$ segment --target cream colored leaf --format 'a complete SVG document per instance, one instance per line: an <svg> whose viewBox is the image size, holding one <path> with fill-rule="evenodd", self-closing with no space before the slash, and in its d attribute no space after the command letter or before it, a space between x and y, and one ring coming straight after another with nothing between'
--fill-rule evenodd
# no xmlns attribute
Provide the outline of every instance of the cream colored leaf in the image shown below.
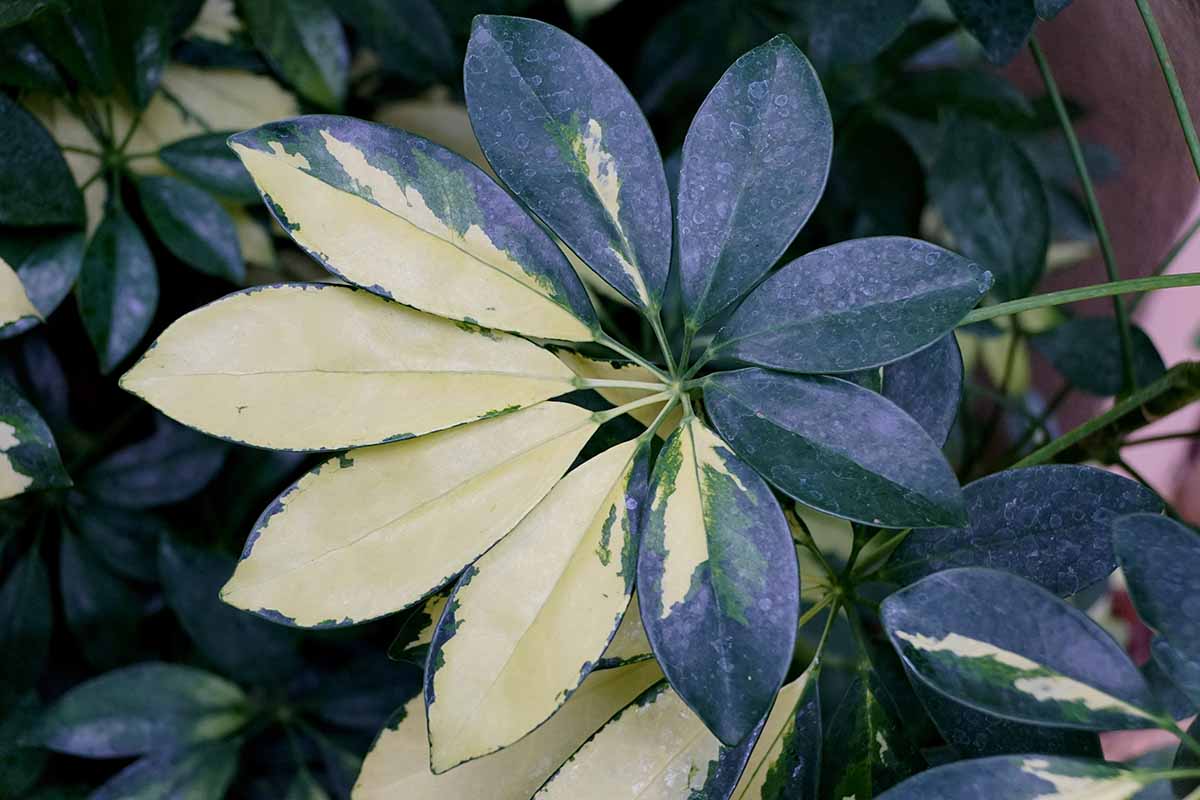
<svg viewBox="0 0 1200 800"><path fill-rule="evenodd" d="M763 790L773 765L778 761L795 726L796 707L815 676L816 668L814 663L796 679L781 689L767 718L747 762L745 769L732 795L730 800L757 800L763 796Z"/></svg>
<svg viewBox="0 0 1200 800"><path fill-rule="evenodd" d="M573 405L548 402L524 410L410 440L354 450L330 459L285 491L257 521L242 559L221 594L232 605L304 627L356 622L371 619L412 605L472 562L510 531L553 488L598 425L590 411Z"/></svg>
<svg viewBox="0 0 1200 800"><path fill-rule="evenodd" d="M562 762L619 710L662 677L655 661L647 661L621 668L594 672L553 717L519 742L496 753L465 764L438 776L431 773L423 699L418 696L408 703L399 719L384 729L368 753L351 797L357 800L527 800Z"/></svg>
<svg viewBox="0 0 1200 800"><path fill-rule="evenodd" d="M305 450L338 449L407 438L527 406L573 389L573 374L550 353L516 336L461 325L387 301L363 290L325 284L283 284L235 293L185 315L169 327L121 381L121 385L177 420L211 434L264 447Z"/></svg>
<svg viewBox="0 0 1200 800"><path fill-rule="evenodd" d="M571 757L535 796L539 800L614 800L627 798L641 800L675 800L693 797L703 789L711 764L719 758L721 744L671 688L664 683L626 708Z"/></svg>
<svg viewBox="0 0 1200 800"><path fill-rule="evenodd" d="M635 592L631 599L619 626L596 668L611 668L651 658L653 657L651 647L641 620L639 603Z"/></svg>
<svg viewBox="0 0 1200 800"><path fill-rule="evenodd" d="M640 365L588 358L572 351L560 350L557 355L580 378L598 380L619 380L658 383L661 379ZM615 406L620 406L645 397L648 393L644 390L613 388L604 387L595 389L604 399ZM652 424L665 405L660 403L634 409L628 414L646 427ZM673 432L682 418L682 407L678 406L667 415L657 432L659 437L665 439Z"/></svg>
<svg viewBox="0 0 1200 800"><path fill-rule="evenodd" d="M441 772L514 743L549 718L576 689L605 650L629 602L636 568L635 498L631 509L628 492L635 477L635 460L641 450L635 440L608 449L568 474L499 544L474 563L452 598L453 613L438 631L426 681L433 770Z"/></svg>
<svg viewBox="0 0 1200 800"><path fill-rule="evenodd" d="M18 275L7 262L0 258L0 329L10 324L29 317L42 318L30 300Z"/></svg>
<svg viewBox="0 0 1200 800"><path fill-rule="evenodd" d="M235 14L233 0L204 0L198 15L185 35L209 40L222 44L233 44L233 34L243 29L242 23Z"/></svg>

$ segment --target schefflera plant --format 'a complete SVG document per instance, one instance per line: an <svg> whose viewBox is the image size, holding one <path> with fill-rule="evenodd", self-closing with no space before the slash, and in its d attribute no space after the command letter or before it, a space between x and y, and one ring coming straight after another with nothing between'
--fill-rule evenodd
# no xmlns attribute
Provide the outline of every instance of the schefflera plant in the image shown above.
<svg viewBox="0 0 1200 800"><path fill-rule="evenodd" d="M307 116L261 126L229 139L278 220L300 246L349 285L283 284L238 292L176 320L121 383L175 419L216 436L267 448L336 452L264 510L222 595L227 603L302 628L353 625L413 606L456 579L429 646L423 699L407 706L376 744L392 756L368 760L357 793L365 798L407 790L448 796L577 797L575 787L629 779L623 748L657 748L670 762L651 781L721 797L770 771L744 769L792 662L800 607L796 552L776 491L824 513L886 529L965 526L964 497L940 450L949 419L921 406L921 370L960 367L950 331L990 288L990 272L926 241L891 237L856 240L817 250L767 275L811 214L824 188L833 146L830 113L813 67L789 39L778 36L733 63L699 110L685 141L674 211L659 151L639 107L613 72L587 47L553 26L527 19L481 15L475 22L464 65L467 106L480 146L503 186L456 154L400 130L343 117ZM642 355L605 330L587 291L554 236L646 319L660 352ZM630 412L647 426L642 434L571 467L599 426ZM854 382L879 383L879 368L920 352L921 363L883 394ZM783 712L812 708L815 672L786 687ZM620 404L600 412L551 398L591 388ZM546 782L587 738L632 700L636 710L618 716ZM775 722L774 742L755 759L780 758L783 722ZM638 662L639 636L655 659Z"/></svg>

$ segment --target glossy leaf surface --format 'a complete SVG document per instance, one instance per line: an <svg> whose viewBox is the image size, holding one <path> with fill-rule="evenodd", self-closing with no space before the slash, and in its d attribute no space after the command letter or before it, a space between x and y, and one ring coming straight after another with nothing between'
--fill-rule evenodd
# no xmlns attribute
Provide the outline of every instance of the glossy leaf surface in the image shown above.
<svg viewBox="0 0 1200 800"><path fill-rule="evenodd" d="M954 240L957 249L993 273L995 294L1002 300L1019 298L1031 293L1044 271L1050 236L1049 208L1044 187L1034 165L1020 149L1001 132L977 120L962 117L946 124L929 177L929 192Z"/></svg>
<svg viewBox="0 0 1200 800"><path fill-rule="evenodd" d="M353 288L322 284L283 284L236 293L189 313L172 324L122 380L122 385L177 420L213 435L274 449L326 450L403 439L523 407L571 390L574 374L550 353L514 336L460 324L422 313Z"/></svg>
<svg viewBox="0 0 1200 800"><path fill-rule="evenodd" d="M784 266L756 288L736 310L716 336L710 350L721 357L794 372L815 373L850 372L895 361L935 342L951 330L991 286L991 278L982 266L932 244L902 237L878 237L847 241L814 251Z"/></svg>
<svg viewBox="0 0 1200 800"><path fill-rule="evenodd" d="M964 520L963 500L955 476L935 443L916 422L880 395L838 378L787 375L758 368L714 374L705 381L705 405L719 433L761 474L796 500L825 512L880 527L928 526Z"/></svg>
<svg viewBox="0 0 1200 800"><path fill-rule="evenodd" d="M875 670L868 664L861 664L829 723L822 752L821 781L821 797L876 797L883 791L919 769L919 762L897 714L895 706Z"/></svg>
<svg viewBox="0 0 1200 800"><path fill-rule="evenodd" d="M1122 391L1122 358L1117 324L1112 317L1073 318L1049 330L1031 337L1031 342L1075 388L1101 396L1115 396ZM1135 378L1140 387L1152 382L1165 373L1165 365L1153 342L1141 327L1135 325L1131 329Z"/></svg>
<svg viewBox="0 0 1200 800"><path fill-rule="evenodd" d="M657 145L639 107L620 80L598 56L579 41L553 26L527 18L482 15L475 19L464 65L464 87L471 120L482 150L502 181L591 268L636 306L656 308L662 299L671 257L671 219L666 180Z"/></svg>
<svg viewBox="0 0 1200 800"><path fill-rule="evenodd" d="M1139 615L1145 623L1161 633L1180 655L1192 661L1200 661L1200 534L1169 518L1156 514L1136 514L1116 520L1113 524L1113 539L1118 560L1128 583L1128 589Z"/></svg>
<svg viewBox="0 0 1200 800"><path fill-rule="evenodd" d="M596 319L582 284L553 242L503 189L472 163L424 139L385 126L344 117L310 116L271 124L235 135L230 143L255 180L271 211L296 242L336 275L376 293L438 315L482 325L550 339L591 340Z"/></svg>
<svg viewBox="0 0 1200 800"><path fill-rule="evenodd" d="M324 0L254 0L238 4L247 29L257 46L278 73L284 77L300 94L323 108L336 109L341 106L345 95L349 68L349 53L344 33L331 5Z"/></svg>
<svg viewBox="0 0 1200 800"><path fill-rule="evenodd" d="M614 718L562 765L535 797L539 800L603 800L618 797L635 797L647 800L669 800L686 791L689 797L710 798L727 798L743 771L752 747L753 737L734 748L725 748L665 681L650 688Z"/></svg>
<svg viewBox="0 0 1200 800"><path fill-rule="evenodd" d="M593 672L559 712L524 739L492 755L464 764L439 776L431 773L423 698L415 697L399 711L380 733L367 756L353 792L354 800L390 800L399 796L440 798L485 797L497 800L528 800L556 768L613 716L661 678L661 672L652 660L622 668Z"/></svg>
<svg viewBox="0 0 1200 800"><path fill-rule="evenodd" d="M40 122L6 95L0 95L0 139L6 144L0 154L0 225L25 226L56 225L82 225L85 216L82 197L58 146Z"/></svg>
<svg viewBox="0 0 1200 800"><path fill-rule="evenodd" d="M645 495L649 451L633 440L605 451L569 473L503 540L468 568L451 597L433 639L424 681L434 771L441 772L514 743L549 718L575 691L605 651L629 603L636 572L639 520Z"/></svg>
<svg viewBox="0 0 1200 800"><path fill-rule="evenodd" d="M929 347L884 367L882 374L882 394L915 420L939 446L944 446L957 415L962 393L963 377L963 360L955 335L947 334Z"/></svg>
<svg viewBox="0 0 1200 800"><path fill-rule="evenodd" d="M49 236L23 237L11 236L0 240L0 338L25 332L55 311L71 290L80 272L85 243L83 233L59 234ZM20 282L15 284L12 277L4 267L4 263L10 265ZM33 311L24 300L25 296L32 305Z"/></svg>
<svg viewBox="0 0 1200 800"><path fill-rule="evenodd" d="M669 438L656 460L651 480L638 565L638 581L641 616L654 653L675 690L722 742L732 745L741 742L768 711L790 664L799 604L798 569L789 530L777 502L765 482L694 416ZM697 641L709 642L709 647L696 648Z"/></svg>
<svg viewBox="0 0 1200 800"><path fill-rule="evenodd" d="M225 209L207 192L176 178L168 176L149 176L140 179L137 185L143 211L160 240L179 259L201 272L241 284L245 278L245 268L233 220Z"/></svg>
<svg viewBox="0 0 1200 800"><path fill-rule="evenodd" d="M815 70L791 40L782 34L741 57L727 70L698 111L684 143L676 212L681 282L688 317L697 327L748 291L779 258L811 214L824 189L833 148L832 119Z"/></svg>
<svg viewBox="0 0 1200 800"><path fill-rule="evenodd" d="M937 573L889 596L883 603L882 619L891 641L911 672L937 690L971 706L1019 721L1095 730L1142 728L1155 725L1154 700L1143 678L1119 646L1090 618L1035 584L1004 572L964 567Z"/></svg>
<svg viewBox="0 0 1200 800"><path fill-rule="evenodd" d="M70 486L71 482L64 468L50 429L34 407L8 381L0 380L0 500L14 497L25 492Z"/></svg>
<svg viewBox="0 0 1200 800"><path fill-rule="evenodd" d="M138 227L125 211L112 206L107 212L87 245L76 289L80 315L99 359L101 370L107 374L135 349L149 328L158 304L159 294L158 276L152 255Z"/></svg>
<svg viewBox="0 0 1200 800"><path fill-rule="evenodd" d="M326 461L287 490L265 510L254 527L236 571L221 593L226 602L277 621L302 627L320 627L360 622L410 606L454 576L512 529L554 486L598 425L590 412L575 405L544 403L528 409L411 440L354 450ZM305 589L314 585L328 587L320 593Z"/></svg>
<svg viewBox="0 0 1200 800"><path fill-rule="evenodd" d="M1105 762L1037 755L1011 755L957 762L937 767L911 779L881 796L879 800L973 800L980 797L1003 797L1009 800L1036 800L1040 798L1125 800L1131 798L1143 789L1148 781L1138 774Z"/></svg>
<svg viewBox="0 0 1200 800"><path fill-rule="evenodd" d="M173 170L202 188L217 194L242 202L256 202L260 197L252 178L227 143L230 133L206 133L176 141L158 150L158 158Z"/></svg>
<svg viewBox="0 0 1200 800"><path fill-rule="evenodd" d="M237 686L211 673L177 664L146 662L106 673L76 686L63 695L44 715L35 733L37 742L54 751L97 758L131 756L224 737L238 728L248 719L244 693Z"/></svg>
<svg viewBox="0 0 1200 800"><path fill-rule="evenodd" d="M1162 504L1153 492L1136 482L1106 470L1088 466L1062 464L1004 470L976 481L963 488L969 522L964 528L935 528L911 531L881 572L886 579L906 584L942 570L957 567L991 567L1022 576L1063 597L1073 595L1109 575L1117 567L1109 528L1114 519L1127 514L1159 511Z"/></svg>

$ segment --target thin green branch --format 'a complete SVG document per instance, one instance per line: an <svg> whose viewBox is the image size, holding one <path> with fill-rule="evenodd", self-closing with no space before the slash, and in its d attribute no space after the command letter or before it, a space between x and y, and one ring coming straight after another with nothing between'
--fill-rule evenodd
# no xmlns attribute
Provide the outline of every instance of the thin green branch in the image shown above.
<svg viewBox="0 0 1200 800"><path fill-rule="evenodd" d="M800 616L797 625L798 629L803 627L820 613L832 604L835 598L833 594L827 594Z"/></svg>
<svg viewBox="0 0 1200 800"><path fill-rule="evenodd" d="M1182 743L1186 747L1196 755L1200 756L1200 741L1185 731L1177 724L1175 720L1169 717L1165 717L1158 721L1161 728L1175 735Z"/></svg>
<svg viewBox="0 0 1200 800"><path fill-rule="evenodd" d="M1033 419L1018 441L1009 448L1002 458L1002 463L1006 463L1015 458L1019 457L1021 452L1040 431L1044 433L1047 439L1053 438L1047 426L1050 419L1069 395L1074 388L1069 382L1061 387L1039 415Z"/></svg>
<svg viewBox="0 0 1200 800"><path fill-rule="evenodd" d="M1161 289L1200 286L1200 272L1129 279L1042 294L978 308L970 312L958 323L957 328L978 322L1016 314L1035 309L1062 305L1095 298L1152 291Z"/></svg>
<svg viewBox="0 0 1200 800"><path fill-rule="evenodd" d="M597 422L601 424L641 407L669 401L675 395L671 392L662 392L657 394L645 397L608 410L594 412L592 416Z"/></svg>
<svg viewBox="0 0 1200 800"><path fill-rule="evenodd" d="M1200 217L1198 217L1179 238L1160 262L1156 266L1150 275L1154 276L1161 275L1167 271L1178 256L1200 229ZM1131 314L1147 295L1138 295L1131 300L1129 308Z"/></svg>
<svg viewBox="0 0 1200 800"><path fill-rule="evenodd" d="M644 358L635 351L627 347L606 333L600 332L596 337L595 342L617 353L650 371L668 385L671 381L670 376L656 365Z"/></svg>
<svg viewBox="0 0 1200 800"><path fill-rule="evenodd" d="M653 314L647 314L646 317L650 326L654 333L663 356L667 367L667 372L672 375L676 374L675 360L672 349L670 345L661 321L661 313L656 309Z"/></svg>
<svg viewBox="0 0 1200 800"><path fill-rule="evenodd" d="M1119 272L1113 247L1081 146L1049 65L1036 38L1031 36L1029 46L1065 137L1078 176L1083 189L1085 203L1095 230L1105 266L1108 280L1112 282L1119 280ZM1128 315L1122 298L1118 295L1113 295L1114 314L1118 323L1124 391L1129 392L1136 388L1131 328Z"/></svg>
<svg viewBox="0 0 1200 800"><path fill-rule="evenodd" d="M1138 439L1127 440L1122 443L1122 447L1127 447L1168 441L1185 439L1200 438L1200 430L1195 431L1181 432L1152 436Z"/></svg>
<svg viewBox="0 0 1200 800"><path fill-rule="evenodd" d="M1192 121L1185 97L1159 26L1147 0L1136 0L1136 4L1141 15L1167 85L1198 178L1200 178L1200 138Z"/></svg>
<svg viewBox="0 0 1200 800"><path fill-rule="evenodd" d="M611 388L660 392L668 389L664 383L652 382L617 380L581 378L574 379L573 383L576 387L582 389Z"/></svg>
<svg viewBox="0 0 1200 800"><path fill-rule="evenodd" d="M656 417L643 433L639 437L639 441L648 439L654 436L668 415L674 408L678 399L676 396L672 396L660 411Z"/></svg>

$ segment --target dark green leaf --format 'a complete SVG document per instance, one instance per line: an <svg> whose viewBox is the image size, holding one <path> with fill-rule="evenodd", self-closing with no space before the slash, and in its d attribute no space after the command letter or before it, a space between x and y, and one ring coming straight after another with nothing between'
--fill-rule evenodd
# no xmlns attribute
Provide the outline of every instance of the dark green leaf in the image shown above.
<svg viewBox="0 0 1200 800"><path fill-rule="evenodd" d="M955 68L940 68L912 71L903 75L887 93L885 99L888 106L918 119L936 123L944 116L951 113L989 123L1004 129L1027 127L1035 120L1034 110L1028 98L1002 75L982 70Z"/></svg>
<svg viewBox="0 0 1200 800"><path fill-rule="evenodd" d="M104 504L73 491L65 508L71 527L110 570L127 578L144 582L156 582L158 575L157 560L158 538L166 532L167 526L163 520L147 512L124 509Z"/></svg>
<svg viewBox="0 0 1200 800"><path fill-rule="evenodd" d="M883 795L879 800L976 800L980 798L1003 798L1007 800L1034 800L1057 797L1102 798L1109 800L1125 800L1134 796L1149 780L1122 767L1100 761L1036 755L1011 755L964 761L937 767L910 779Z"/></svg>
<svg viewBox="0 0 1200 800"><path fill-rule="evenodd" d="M1181 743L1177 750L1173 763L1173 768L1195 770L1200 767L1200 755ZM1177 797L1185 797L1188 793L1200 788L1200 779L1194 777L1172 781L1172 785ZM1192 722L1187 731L1194 739L1200 737L1200 717Z"/></svg>
<svg viewBox="0 0 1200 800"><path fill-rule="evenodd" d="M25 22L37 15L60 6L60 0L7 0L3 7L0 7L0 29L8 28Z"/></svg>
<svg viewBox="0 0 1200 800"><path fill-rule="evenodd" d="M327 723L373 735L383 726L390 714L402 706L417 693L421 682L421 672L410 665L398 664L383 657L379 652L371 651L362 654L345 663L338 663L320 674L318 686L311 697L315 714Z"/></svg>
<svg viewBox="0 0 1200 800"><path fill-rule="evenodd" d="M705 384L705 405L720 434L760 473L787 494L805 504L834 515L881 527L901 527L958 524L965 519L962 495L955 477L936 444L916 422L882 396L835 377L785 375L756 368L710 375Z"/></svg>
<svg viewBox="0 0 1200 800"><path fill-rule="evenodd" d="M99 670L109 669L130 660L131 652L138 641L138 627L142 611L140 598L119 578L109 571L90 549L68 531L61 540L59 559L59 574L66 622L86 660Z"/></svg>
<svg viewBox="0 0 1200 800"><path fill-rule="evenodd" d="M234 571L235 560L163 536L160 545L159 558L160 574L166 599L197 648L212 665L239 681L261 684L285 681L298 667L296 632L222 603L218 591Z"/></svg>
<svg viewBox="0 0 1200 800"><path fill-rule="evenodd" d="M1034 0L1034 5L1037 15L1042 19L1051 19L1064 10L1071 4L1072 0Z"/></svg>
<svg viewBox="0 0 1200 800"><path fill-rule="evenodd" d="M142 208L159 239L178 258L202 272L237 283L245 281L245 267L240 250L235 225L228 212L207 192L171 176L147 176L139 180L137 185Z"/></svg>
<svg viewBox="0 0 1200 800"><path fill-rule="evenodd" d="M906 584L947 568L974 566L1002 569L1035 582L1061 597L1070 596L1105 578L1117 567L1109 524L1116 518L1126 514L1161 511L1161 502L1155 494L1139 483L1103 469L1087 466L1062 464L1012 469L990 475L963 487L969 521L968 527L914 530L897 549L881 574L886 579Z"/></svg>
<svg viewBox="0 0 1200 800"><path fill-rule="evenodd" d="M358 35L363 44L378 55L383 70L397 74L418 84L457 81L460 76L454 74L462 67L455 55L456 50L438 7L432 0L339 0L335 6L337 12Z"/></svg>
<svg viewBox="0 0 1200 800"><path fill-rule="evenodd" d="M228 133L210 133L187 138L174 142L159 150L158 157L172 169L208 191L246 203L258 202L259 194L251 176L227 144Z"/></svg>
<svg viewBox="0 0 1200 800"><path fill-rule="evenodd" d="M8 381L0 380L0 499L6 499L25 492L68 487L71 481L63 466L51 431L33 406Z"/></svg>
<svg viewBox="0 0 1200 800"><path fill-rule="evenodd" d="M951 332L927 348L883 368L883 381L882 394L919 423L938 446L944 446L956 418L961 397L963 378L963 361L955 335Z"/></svg>
<svg viewBox="0 0 1200 800"><path fill-rule="evenodd" d="M342 25L326 0L240 0L238 8L249 32L259 50L265 55L271 66L303 96L321 107L333 110L341 107L346 91L349 66L349 52Z"/></svg>
<svg viewBox="0 0 1200 800"><path fill-rule="evenodd" d="M36 684L44 669L53 623L52 601L48 575L38 552L34 549L26 553L5 577L0 589L0 707L8 708L20 695Z"/></svg>
<svg viewBox="0 0 1200 800"><path fill-rule="evenodd" d="M82 233L59 234L48 238L44 235L22 236L9 231L0 240L0 255L17 273L28 297L44 319L48 317L71 291L80 271L84 249L85 239ZM0 330L0 338L22 333L38 324L35 319L27 318L13 323Z"/></svg>
<svg viewBox="0 0 1200 800"><path fill-rule="evenodd" d="M110 372L136 347L148 329L158 304L158 278L153 259L144 239L134 222L123 210L113 207L108 210L87 247L76 289L80 313L104 373Z"/></svg>
<svg viewBox="0 0 1200 800"><path fill-rule="evenodd" d="M240 741L233 740L192 747L158 751L144 757L124 769L93 793L88 800L167 800L216 799L224 797L237 771Z"/></svg>
<svg viewBox="0 0 1200 800"><path fill-rule="evenodd" d="M854 797L869 800L919 769L920 765L913 746L895 715L886 691L869 665L863 665L857 673L838 706L829 724L822 749L821 782L821 798L838 798Z"/></svg>
<svg viewBox="0 0 1200 800"><path fill-rule="evenodd" d="M1196 709L1200 709L1200 659L1192 660L1185 657L1163 637L1159 636L1153 640L1151 649L1154 660L1162 670L1184 694Z"/></svg>
<svg viewBox="0 0 1200 800"><path fill-rule="evenodd" d="M1121 392L1123 383L1121 347L1117 322L1111 317L1073 318L1049 330L1030 337L1033 344L1075 388L1101 396L1113 396ZM1145 385L1161 377L1166 368L1152 340L1139 326L1132 326L1131 331L1135 375L1138 385Z"/></svg>
<svg viewBox="0 0 1200 800"><path fill-rule="evenodd" d="M136 107L144 108L158 88L174 38L173 24L178 0L106 0L104 5L108 22L114 68L118 78Z"/></svg>
<svg viewBox="0 0 1200 800"><path fill-rule="evenodd" d="M114 84L114 66L104 4L95 0L60 0L56 5L60 7L52 12L38 15L32 22L37 43L77 81L85 88L99 95L110 95Z"/></svg>
<svg viewBox="0 0 1200 800"><path fill-rule="evenodd" d="M927 686L921 680L914 678L911 683L925 708L942 735L962 759L1006 754L1037 753L1049 755L1101 758L1102 754L1099 737L1094 732L1027 724L1002 718L957 702Z"/></svg>
<svg viewBox="0 0 1200 800"><path fill-rule="evenodd" d="M94 758L122 757L170 750L184 745L222 738L239 729L248 718L245 694L235 685L206 671L175 664L146 662L106 673L72 688L45 713L31 738L46 747L55 751Z"/></svg>
<svg viewBox="0 0 1200 800"><path fill-rule="evenodd" d="M0 715L0 796L7 798L17 798L28 797L28 793L38 781L47 760L47 753L40 748L23 746L19 741L34 725L40 712L40 705L36 694L30 691L6 704Z"/></svg>
<svg viewBox="0 0 1200 800"><path fill-rule="evenodd" d="M786 36L778 36L738 59L721 78L696 114L684 144L678 194L677 229L682 289L689 320L696 328L747 292L784 252L813 211L825 186L833 146L832 121L819 79L804 55Z"/></svg>
<svg viewBox="0 0 1200 800"><path fill-rule="evenodd" d="M815 664L792 683L782 689L752 751L750 761L738 785L737 800L817 800L819 793L822 740L822 718L818 672ZM777 714L785 715L779 726L775 724Z"/></svg>
<svg viewBox="0 0 1200 800"><path fill-rule="evenodd" d="M957 119L947 123L929 178L929 191L959 250L994 273L995 295L1005 300L1027 296L1035 287L1044 271L1050 233L1049 208L1045 190L1036 169L1025 154L1005 136L987 125L971 119Z"/></svg>
<svg viewBox="0 0 1200 800"><path fill-rule="evenodd" d="M1033 6L1025 0L948 0L949 5L963 25L981 44L989 60L996 64L1004 64L1011 60L1023 46L1034 25L1035 15Z"/></svg>
<svg viewBox="0 0 1200 800"><path fill-rule="evenodd" d="M766 715L791 662L799 604L799 578L794 548L786 521L769 487L750 467L737 458L717 436L693 418L674 432L661 450L653 470L638 562L639 601L643 624L654 653L674 689L722 742L731 745L741 742Z"/></svg>
<svg viewBox="0 0 1200 800"><path fill-rule="evenodd" d="M1018 721L1089 730L1144 728L1157 725L1157 711L1148 685L1118 644L1086 615L1035 584L1013 575L988 569L966 568L938 572L885 599L881 617L894 646L910 671L933 688L974 708Z"/></svg>
<svg viewBox="0 0 1200 800"><path fill-rule="evenodd" d="M17 226L82 225L84 220L83 199L59 148L40 122L6 95L0 93L0 139L5 143L0 152L0 224Z"/></svg>
<svg viewBox="0 0 1200 800"><path fill-rule="evenodd" d="M925 174L920 161L907 140L892 126L880 121L862 120L839 132L835 144L829 181L817 211L815 223L835 232L835 238L854 238L891 235L915 235L919 230L921 213L926 205Z"/></svg>
<svg viewBox="0 0 1200 800"><path fill-rule="evenodd" d="M290 785L284 800L329 800L329 795L321 785L306 771L300 771Z"/></svg>
<svg viewBox="0 0 1200 800"><path fill-rule="evenodd" d="M991 275L974 262L929 243L902 237L878 237L848 241L815 251L787 264L760 284L734 312L712 342L711 351L723 357L789 371L809 373L849 372L892 362L926 347L951 330L991 287Z"/></svg>
<svg viewBox="0 0 1200 800"><path fill-rule="evenodd" d="M920 0L840 0L834 3L823 0L810 0L807 17L808 27L808 52L817 64L822 66L864 63L874 58L898 36Z"/></svg>
<svg viewBox="0 0 1200 800"><path fill-rule="evenodd" d="M62 92L65 88L56 67L49 57L32 39L24 29L0 31L0 84L29 90L53 93Z"/></svg>
<svg viewBox="0 0 1200 800"><path fill-rule="evenodd" d="M1190 661L1200 661L1200 534L1166 517L1155 514L1131 514L1113 522L1113 540L1117 559L1124 573L1130 595L1142 620L1165 637L1173 649Z"/></svg>
<svg viewBox="0 0 1200 800"><path fill-rule="evenodd" d="M470 117L485 156L503 182L602 278L637 306L658 308L665 288L672 247L670 205L662 162L654 138L637 104L612 70L582 43L549 24L527 19L484 15L475 19L464 65L464 84Z"/></svg>
<svg viewBox="0 0 1200 800"><path fill-rule="evenodd" d="M156 418L156 430L150 437L111 454L91 468L83 478L82 485L90 494L104 502L125 508L142 509L175 503L190 497L205 487L219 471L230 448L227 443L205 435L160 416Z"/></svg>

